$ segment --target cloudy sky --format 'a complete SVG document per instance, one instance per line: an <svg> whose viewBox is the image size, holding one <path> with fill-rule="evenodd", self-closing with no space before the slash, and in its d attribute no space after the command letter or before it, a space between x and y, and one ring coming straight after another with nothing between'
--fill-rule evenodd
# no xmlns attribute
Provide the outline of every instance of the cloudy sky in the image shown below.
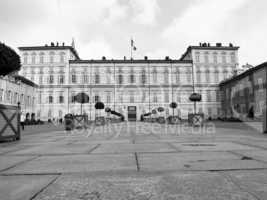
<svg viewBox="0 0 267 200"><path fill-rule="evenodd" d="M105 56L109 58L121 58L130 56L130 38L133 37L137 50L134 55L135 58L142 58L146 55L150 58L164 58L167 54L172 58L179 58L188 45L196 45L200 42L208 42L213 43L220 42L228 44L230 42L240 47L239 56L241 65L247 63L255 65L267 61L267 1L263 0L0 0L0 41L15 48L19 46L43 45L52 41L64 42L70 44L73 36L81 59L96 59Z"/></svg>

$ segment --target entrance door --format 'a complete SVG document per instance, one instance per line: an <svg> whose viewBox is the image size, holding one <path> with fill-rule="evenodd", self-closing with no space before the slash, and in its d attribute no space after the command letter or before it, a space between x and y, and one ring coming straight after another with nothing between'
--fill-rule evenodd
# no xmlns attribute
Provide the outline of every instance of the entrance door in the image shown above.
<svg viewBox="0 0 267 200"><path fill-rule="evenodd" d="M136 106L128 106L128 121L136 121Z"/></svg>

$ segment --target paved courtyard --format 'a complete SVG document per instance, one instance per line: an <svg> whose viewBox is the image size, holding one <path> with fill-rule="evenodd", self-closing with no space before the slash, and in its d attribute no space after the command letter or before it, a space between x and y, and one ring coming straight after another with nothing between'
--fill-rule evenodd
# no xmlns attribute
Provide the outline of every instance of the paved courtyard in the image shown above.
<svg viewBox="0 0 267 200"><path fill-rule="evenodd" d="M193 128L186 125L163 125L137 122L112 124L101 127L92 127L87 130L78 130L71 132L58 130L46 132L42 129L34 131L24 132L21 141L9 143L0 143L0 199L8 200L47 199L58 199L101 200L108 199L117 200L121 199L130 200L136 199L145 200L175 200L179 199L196 200L232 199L237 200L267 200L267 136L246 124L238 123L209 123L203 128Z"/></svg>

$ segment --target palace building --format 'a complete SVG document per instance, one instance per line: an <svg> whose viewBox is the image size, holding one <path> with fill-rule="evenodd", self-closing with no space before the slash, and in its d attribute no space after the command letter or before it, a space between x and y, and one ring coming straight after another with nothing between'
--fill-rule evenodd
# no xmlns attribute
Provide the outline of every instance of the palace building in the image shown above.
<svg viewBox="0 0 267 200"><path fill-rule="evenodd" d="M184 54L179 58L173 59L166 57L163 59L150 59L146 57L143 59L108 59L104 57L100 59L84 60L80 58L74 46L68 46L51 43L51 45L39 46L19 47L22 63L22 67L20 74L34 82L38 85L36 96L36 107L35 105L36 118L42 120L63 118L66 113L80 114L80 104L74 101L74 97L77 93L82 92L88 94L90 102L83 105L83 113L87 113L90 119L94 119L97 114L94 108L95 102L99 101L103 102L105 106L123 114L127 120L129 108L136 110L136 117L138 121L141 114L149 112L154 108L161 106L165 108L165 116L171 115L172 111L169 107L170 102L175 102L179 105L175 110L175 115L179 115L182 118L187 118L188 114L193 112L193 103L189 101L189 96L194 91L202 94L202 101L197 104L197 112L203 112L206 117L216 118L221 115L221 108L219 86L221 81L230 77L237 71L238 61L238 47L231 45L223 46L220 42L213 46L208 43L201 43L197 46L189 46Z"/></svg>

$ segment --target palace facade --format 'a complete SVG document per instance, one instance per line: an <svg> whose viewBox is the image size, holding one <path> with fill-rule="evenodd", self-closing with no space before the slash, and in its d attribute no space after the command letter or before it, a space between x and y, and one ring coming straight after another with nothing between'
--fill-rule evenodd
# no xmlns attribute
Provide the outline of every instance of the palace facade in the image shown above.
<svg viewBox="0 0 267 200"><path fill-rule="evenodd" d="M90 102L83 105L83 113L88 114L89 118L94 119L97 114L94 108L95 102L102 101L106 106L123 114L127 119L129 107L135 106L137 119L140 119L140 115L160 106L164 107L166 116L172 114L172 110L168 107L171 102L175 102L179 105L175 110L175 114L183 118L187 118L188 114L193 112L193 104L188 99L191 93L194 91L202 94L202 101L197 104L197 112L204 112L206 117L216 118L221 115L221 108L219 87L219 83L223 80L232 76L237 71L238 61L238 47L231 45L223 46L220 42L213 46L208 43L201 43L197 46L189 46L184 54L178 59L170 59L168 56L163 59L150 59L146 57L143 59L105 59L107 58L87 60L80 59L74 46L68 46L51 43L52 45L24 47L19 47L23 65L20 74L39 85L36 95L36 103L35 110L37 117L43 120L61 118L67 113L80 114L80 105L74 101L74 96L81 91L89 95Z"/></svg>

